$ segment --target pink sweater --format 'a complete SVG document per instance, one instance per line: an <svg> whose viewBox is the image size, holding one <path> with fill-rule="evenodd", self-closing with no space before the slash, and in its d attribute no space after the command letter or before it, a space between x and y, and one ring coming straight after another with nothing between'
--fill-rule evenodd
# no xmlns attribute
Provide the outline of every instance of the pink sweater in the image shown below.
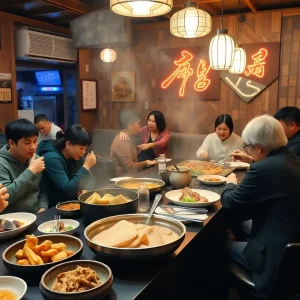
<svg viewBox="0 0 300 300"><path fill-rule="evenodd" d="M154 142L155 144L154 151L157 158L159 155L160 154L166 154L166 157L168 157L168 145L170 141L170 133L169 131L165 129L164 131L158 134ZM139 129L140 133L142 136L142 143L144 144L148 143L150 135L150 131L148 127L149 126L145 126Z"/></svg>

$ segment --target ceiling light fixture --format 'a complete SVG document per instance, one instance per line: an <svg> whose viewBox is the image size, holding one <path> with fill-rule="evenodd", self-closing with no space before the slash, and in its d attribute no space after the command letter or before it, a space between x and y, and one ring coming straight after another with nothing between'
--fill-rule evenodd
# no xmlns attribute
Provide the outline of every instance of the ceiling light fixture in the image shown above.
<svg viewBox="0 0 300 300"><path fill-rule="evenodd" d="M173 35L178 37L185 38L195 38L205 36L211 32L212 24L212 19L210 15L206 12L197 8L197 3L188 1L185 5L183 9L177 12L171 17L170 22L170 30Z"/></svg>
<svg viewBox="0 0 300 300"><path fill-rule="evenodd" d="M107 49L103 49L100 54L100 57L103 62L109 63L114 62L117 58L117 54L115 50L110 48L105 48Z"/></svg>
<svg viewBox="0 0 300 300"><path fill-rule="evenodd" d="M211 68L215 70L229 70L232 64L234 51L234 42L231 36L228 35L228 30L223 28L223 0L222 1L222 10L221 29L217 29L217 34L212 39L210 43L209 52L209 59Z"/></svg>
<svg viewBox="0 0 300 300"><path fill-rule="evenodd" d="M173 6L173 0L110 0L110 8L114 13L125 16L134 17L153 17L162 15L170 12Z"/></svg>

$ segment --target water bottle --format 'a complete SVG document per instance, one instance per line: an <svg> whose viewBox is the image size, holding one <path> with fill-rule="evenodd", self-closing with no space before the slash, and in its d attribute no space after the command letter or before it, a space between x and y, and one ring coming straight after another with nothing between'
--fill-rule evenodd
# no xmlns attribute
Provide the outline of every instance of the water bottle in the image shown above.
<svg viewBox="0 0 300 300"><path fill-rule="evenodd" d="M148 187L146 184L140 184L138 189L137 192L139 194L138 205L138 212L143 213L148 213L150 209L150 197Z"/></svg>
<svg viewBox="0 0 300 300"><path fill-rule="evenodd" d="M158 169L160 173L162 172L166 172L166 158L165 154L160 154L158 160Z"/></svg>

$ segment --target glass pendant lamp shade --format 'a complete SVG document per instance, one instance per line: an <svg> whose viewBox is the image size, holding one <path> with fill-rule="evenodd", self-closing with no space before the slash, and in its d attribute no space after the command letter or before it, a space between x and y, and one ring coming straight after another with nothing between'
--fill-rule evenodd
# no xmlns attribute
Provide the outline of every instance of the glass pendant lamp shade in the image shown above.
<svg viewBox="0 0 300 300"><path fill-rule="evenodd" d="M211 32L212 24L212 19L210 15L206 12L197 8L196 2L188 2L185 4L185 8L177 12L171 17L170 22L170 30L173 35L178 37L185 38L195 38L205 36Z"/></svg>
<svg viewBox="0 0 300 300"><path fill-rule="evenodd" d="M114 62L117 58L117 54L115 50L108 48L104 49L103 49L100 54L100 57L103 62L109 63Z"/></svg>
<svg viewBox="0 0 300 300"><path fill-rule="evenodd" d="M168 13L172 8L173 4L173 0L110 0L110 8L114 13L125 16L134 17L150 17L159 16Z"/></svg>
<svg viewBox="0 0 300 300"><path fill-rule="evenodd" d="M242 48L237 47L234 51L233 61L229 71L232 74L243 74L246 68L246 62L247 60L246 55L246 51Z"/></svg>
<svg viewBox="0 0 300 300"><path fill-rule="evenodd" d="M212 39L210 43L209 50L209 57L210 65L213 70L229 70L232 64L235 46L234 48L234 42L232 38L228 34L228 30L226 29L220 29L216 32L218 33Z"/></svg>

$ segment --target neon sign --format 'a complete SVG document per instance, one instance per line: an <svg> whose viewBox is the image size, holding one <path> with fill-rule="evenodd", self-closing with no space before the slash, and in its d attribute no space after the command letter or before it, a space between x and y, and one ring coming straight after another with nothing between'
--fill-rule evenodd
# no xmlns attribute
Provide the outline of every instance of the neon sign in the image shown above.
<svg viewBox="0 0 300 300"><path fill-rule="evenodd" d="M263 48L261 48L258 52L251 56L254 62L252 65L248 65L247 68L247 70L244 74L247 76L253 75L259 78L263 78L265 74L265 64L266 66L265 58L267 57L268 53L267 49Z"/></svg>
<svg viewBox="0 0 300 300"><path fill-rule="evenodd" d="M206 66L206 62L204 60L200 60L197 70L197 76L198 80L196 81L194 85L194 89L199 92L202 92L206 90L209 86L211 82L211 80L209 79L207 79L207 75L210 70L211 70L211 66L208 67Z"/></svg>

